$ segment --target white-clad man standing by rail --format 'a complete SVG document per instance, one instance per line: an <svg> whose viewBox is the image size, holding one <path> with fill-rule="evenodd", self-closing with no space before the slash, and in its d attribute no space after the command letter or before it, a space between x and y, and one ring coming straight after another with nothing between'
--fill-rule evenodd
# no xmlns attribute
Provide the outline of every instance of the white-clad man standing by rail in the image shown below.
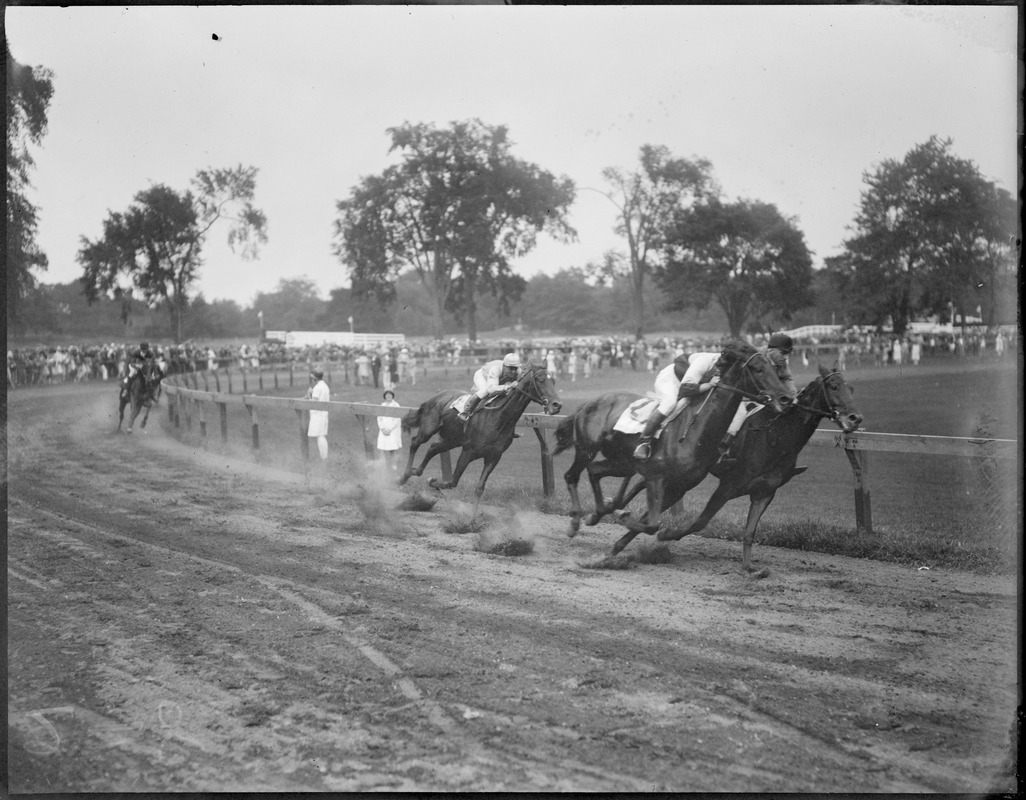
<svg viewBox="0 0 1026 800"><path fill-rule="evenodd" d="M474 376L474 395L470 398L464 411L459 415L462 420L466 421L477 405L485 398L500 391L507 393L512 390L520 376L521 363L520 358L514 351L506 354L501 360L495 360L488 362L477 371Z"/></svg>
<svg viewBox="0 0 1026 800"><path fill-rule="evenodd" d="M716 365L722 353L711 353L679 354L673 362L658 373L654 383L654 392L660 401L647 422L640 441L633 456L643 462L651 456L652 441L660 425L671 412L679 399L691 398L708 391L720 381Z"/></svg>
<svg viewBox="0 0 1026 800"><path fill-rule="evenodd" d="M328 458L328 410L310 410L309 415L308 438L316 438L319 455L323 463ZM310 387L307 391L304 399L326 402L330 401L330 389L323 379L323 371L319 369L313 369L310 374Z"/></svg>

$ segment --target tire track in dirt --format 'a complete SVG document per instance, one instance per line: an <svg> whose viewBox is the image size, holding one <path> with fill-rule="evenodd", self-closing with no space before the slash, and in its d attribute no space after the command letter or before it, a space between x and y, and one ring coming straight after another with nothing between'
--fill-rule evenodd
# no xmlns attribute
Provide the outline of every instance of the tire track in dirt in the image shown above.
<svg viewBox="0 0 1026 800"><path fill-rule="evenodd" d="M341 639L389 678L410 702L404 709L416 708L441 733L457 744L467 760L489 768L498 767L496 757L500 752L504 761L515 757L512 753L485 747L478 741L467 738L465 731L445 710L442 705L430 699L402 669L380 651L304 594L325 594L325 590L268 575L252 573L236 565L145 541L136 536L125 535L30 502L27 506L35 513L58 524L64 530L56 531L32 530L33 534L65 546L78 554L103 561L104 553L69 531L71 526L105 540L138 546L166 557L181 558L261 584L302 610L308 619L338 634ZM605 787L617 787L626 791L648 791L653 784L567 759L555 763L538 751L531 754L530 766L546 763L562 772L564 780L581 785L573 776L575 772L583 779L600 779ZM200 740L178 732L164 734L179 742L209 752L223 754L223 748L212 740ZM52 578L47 584L21 576L33 585L45 591L60 590L62 583ZM128 681L135 680L132 673L107 666L104 670ZM116 611L118 606L93 600L95 605ZM76 707L80 718L87 718L89 711ZM349 595L333 593L345 601L352 601ZM94 715L93 726L102 718ZM108 720L102 727L117 723ZM20 569L28 571L27 565L19 565Z"/></svg>

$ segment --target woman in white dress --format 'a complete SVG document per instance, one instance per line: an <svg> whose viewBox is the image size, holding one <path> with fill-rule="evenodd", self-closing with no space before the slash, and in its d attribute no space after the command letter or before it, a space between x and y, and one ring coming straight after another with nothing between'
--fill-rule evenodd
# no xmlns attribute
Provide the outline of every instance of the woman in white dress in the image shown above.
<svg viewBox="0 0 1026 800"><path fill-rule="evenodd" d="M397 452L402 446L401 417L376 417L379 430L377 442L377 448L383 453L387 467L393 471L397 471L397 461L396 456ZM394 400L395 394L391 389L385 391L383 395L384 401L381 405L385 407L399 407L399 403Z"/></svg>

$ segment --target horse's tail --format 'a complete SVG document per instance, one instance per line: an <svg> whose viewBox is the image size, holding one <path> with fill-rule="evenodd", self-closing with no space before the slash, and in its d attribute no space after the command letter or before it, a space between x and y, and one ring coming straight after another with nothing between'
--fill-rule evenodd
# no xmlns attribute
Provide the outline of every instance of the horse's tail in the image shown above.
<svg viewBox="0 0 1026 800"><path fill-rule="evenodd" d="M574 442L575 415L570 415L563 419L559 424L556 430L556 446L552 455L558 455L570 447Z"/></svg>
<svg viewBox="0 0 1026 800"><path fill-rule="evenodd" d="M415 409L413 409L403 416L401 422L401 430L407 433L414 428L419 428L421 415L423 406L420 406Z"/></svg>

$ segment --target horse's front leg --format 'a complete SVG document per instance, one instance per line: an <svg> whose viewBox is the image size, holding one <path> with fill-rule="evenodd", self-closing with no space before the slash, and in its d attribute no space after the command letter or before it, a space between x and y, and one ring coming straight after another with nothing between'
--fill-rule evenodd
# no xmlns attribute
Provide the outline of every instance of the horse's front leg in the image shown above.
<svg viewBox="0 0 1026 800"><path fill-rule="evenodd" d="M441 439L435 442L429 447L427 452L419 467L414 470L413 474L416 476L422 475L428 463L437 455L452 449L457 446L458 443L447 442L445 439ZM437 480L433 479L429 482L432 487Z"/></svg>
<svg viewBox="0 0 1026 800"><path fill-rule="evenodd" d="M748 572L753 571L751 559L755 533L761 517L774 498L775 491L767 495L759 497L752 497L743 538L742 569Z"/></svg>
<svg viewBox="0 0 1026 800"><path fill-rule="evenodd" d="M461 452L454 469L450 480L446 482L442 482L433 477L428 483L432 488L439 489L447 489L456 488L463 473L471 462L480 456L471 454L466 447ZM429 457L435 452L441 452L444 450L452 449L455 445L439 448L437 444L432 447ZM424 459L426 464L428 459Z"/></svg>
<svg viewBox="0 0 1026 800"><path fill-rule="evenodd" d="M571 539L579 532L583 510L581 506L578 490L578 485L581 473L594 458L594 453L583 449L576 449L573 463L564 475L564 479L571 499L570 528L568 535Z"/></svg>
<svg viewBox="0 0 1026 800"><path fill-rule="evenodd" d="M475 501L472 514L472 518L476 518L479 506L488 478L498 463L501 456L501 452L493 457L485 458L483 467L475 489ZM453 486L458 481L458 477L454 474Z"/></svg>
<svg viewBox="0 0 1026 800"><path fill-rule="evenodd" d="M617 495L614 499L611 507L613 512L621 519L627 517L631 513L625 510L627 505L645 488L645 480L639 476L638 480L627 493L627 489L633 476L624 479Z"/></svg>
<svg viewBox="0 0 1026 800"><path fill-rule="evenodd" d="M667 529L660 531L657 538L662 541L679 540L685 536L703 530L723 506L730 500L737 496L734 487L722 480L719 485L707 502L699 516L692 524L682 531L674 531Z"/></svg>
<svg viewBox="0 0 1026 800"><path fill-rule="evenodd" d="M398 485L404 485L412 475L421 475L424 470L416 471L414 468L414 461L418 448L430 437L422 437L418 430L418 434L411 438L407 465L404 472L398 481Z"/></svg>
<svg viewBox="0 0 1026 800"><path fill-rule="evenodd" d="M660 475L647 478L644 483L647 490L647 510L642 519L636 520L629 518L624 522L635 535L639 533L654 534L658 531L665 488L665 478Z"/></svg>
<svg viewBox="0 0 1026 800"><path fill-rule="evenodd" d="M595 503L595 510L584 522L588 525L596 525L605 515L618 508L615 503L606 503L601 488L601 480L608 477L630 478L634 474L633 469L627 471L622 467L617 467L609 460L590 463L587 468ZM621 494L625 486L621 485Z"/></svg>

